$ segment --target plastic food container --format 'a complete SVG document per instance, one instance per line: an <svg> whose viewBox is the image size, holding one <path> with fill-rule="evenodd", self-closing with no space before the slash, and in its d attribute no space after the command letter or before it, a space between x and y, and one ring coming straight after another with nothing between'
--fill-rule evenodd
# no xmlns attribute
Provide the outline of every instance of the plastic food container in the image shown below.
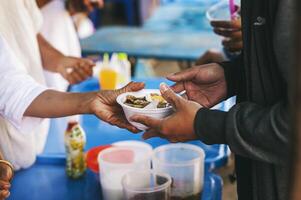
<svg viewBox="0 0 301 200"><path fill-rule="evenodd" d="M171 199L191 200L199 200L201 196L203 186L204 178L204 160L205 156L204 151L199 147L194 145L188 144L184 144L181 143L177 144L170 144L161 146L155 149L153 155L153 169L158 172L169 174L172 178L173 182L171 188Z"/></svg>
<svg viewBox="0 0 301 200"><path fill-rule="evenodd" d="M155 108L151 109L145 108L137 108L129 106L124 103L128 95L132 95L136 97L143 97L149 94L154 93L160 94L160 90L156 89L143 89L143 90L136 92L132 92L124 93L120 95L117 97L117 101L122 107L126 117L129 122L134 126L140 130L145 130L148 128L147 127L139 123L134 122L129 119L134 115L142 115L160 119L164 118L170 115L173 111L172 106L169 106L165 108Z"/></svg>
<svg viewBox="0 0 301 200"><path fill-rule="evenodd" d="M97 174L99 173L99 167L97 159L98 158L98 154L102 151L108 148L112 147L112 145L101 145L103 146L98 146L90 149L90 150L87 151L86 160L87 167L92 171Z"/></svg>
<svg viewBox="0 0 301 200"><path fill-rule="evenodd" d="M123 177L122 182L124 195L124 199L127 200L163 200L170 200L170 196L171 178L168 174L160 173L159 173L149 170L146 171L130 172Z"/></svg>
<svg viewBox="0 0 301 200"><path fill-rule="evenodd" d="M214 5L207 10L206 15L207 19L210 21L230 21L231 19L231 15L229 5L229 0L224 0ZM240 16L238 12L238 8L237 6L237 11L235 14L235 16L239 17ZM236 0L236 5L240 5L239 1L237 2Z"/></svg>
<svg viewBox="0 0 301 200"><path fill-rule="evenodd" d="M152 146L149 144L145 142L133 140L124 140L126 141L122 141L116 142L112 144L113 146L126 147L145 147L143 148L148 149L149 153L152 154L153 150Z"/></svg>
<svg viewBox="0 0 301 200"><path fill-rule="evenodd" d="M146 170L150 170L151 155L148 149L144 147L112 147L104 150L99 153L98 157L98 161L100 168L100 180L102 188L103 194L103 200L123 200L123 193L121 181L123 176L127 173L131 171Z"/></svg>

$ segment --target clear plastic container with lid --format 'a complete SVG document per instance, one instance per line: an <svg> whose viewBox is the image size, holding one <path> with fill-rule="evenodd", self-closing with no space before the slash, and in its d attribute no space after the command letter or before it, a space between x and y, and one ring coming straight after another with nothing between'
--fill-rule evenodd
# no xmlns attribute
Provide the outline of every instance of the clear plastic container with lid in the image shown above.
<svg viewBox="0 0 301 200"><path fill-rule="evenodd" d="M104 200L123 200L123 193L122 186L121 182L124 175L131 171L150 170L151 154L147 148L143 147L136 146L132 147L120 147L114 146L100 152L98 156L98 160L100 172L100 178L103 194Z"/></svg>
<svg viewBox="0 0 301 200"><path fill-rule="evenodd" d="M199 147L195 145L179 143L177 144L170 144L161 146L155 149L153 155L153 167L155 171L169 174L172 178L171 195L171 200L175 200L179 199L184 200L199 200L201 195L203 186L204 178L204 161L205 155L203 150Z"/></svg>
<svg viewBox="0 0 301 200"><path fill-rule="evenodd" d="M124 194L124 199L127 200L169 200L170 198L170 194L171 178L168 174L160 173L159 173L149 170L145 171L130 172L123 177L122 182Z"/></svg>

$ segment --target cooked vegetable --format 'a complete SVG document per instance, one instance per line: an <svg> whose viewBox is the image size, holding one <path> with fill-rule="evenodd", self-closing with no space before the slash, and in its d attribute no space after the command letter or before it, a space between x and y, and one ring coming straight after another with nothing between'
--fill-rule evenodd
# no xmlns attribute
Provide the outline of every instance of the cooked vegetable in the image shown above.
<svg viewBox="0 0 301 200"><path fill-rule="evenodd" d="M146 97L136 97L132 95L128 95L126 98L126 101L124 102L125 104L130 106L132 107L139 108L143 108L147 106L150 102L146 100Z"/></svg>

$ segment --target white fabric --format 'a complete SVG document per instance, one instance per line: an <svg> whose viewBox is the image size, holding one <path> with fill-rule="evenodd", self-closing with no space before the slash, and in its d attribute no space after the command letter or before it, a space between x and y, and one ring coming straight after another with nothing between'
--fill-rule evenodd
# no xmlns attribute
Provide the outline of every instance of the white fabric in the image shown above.
<svg viewBox="0 0 301 200"><path fill-rule="evenodd" d="M22 63L18 62L18 60L13 58L13 53L4 40L0 37L0 103L0 148L7 160L11 161L14 166L18 169L21 167L26 167L31 165L35 159L36 153L33 147L36 145L35 134L29 134L33 129L41 123L41 118L22 117L26 109L36 97L46 90L46 87L39 84L31 77L22 70ZM7 123L8 120L11 124Z"/></svg>
<svg viewBox="0 0 301 200"><path fill-rule="evenodd" d="M19 60L21 64L15 65L16 68L32 77L34 81L35 81L42 85L45 85L45 79L44 79L39 48L36 37L42 24L42 16L36 4L35 0L0 0L0 34L4 39L12 50L14 61ZM25 131L20 131L8 121L3 118L0 118L0 126L1 130L0 139L0 147L7 159L12 162L16 169L25 168L31 165L35 161L35 156L43 151L48 133L49 124L49 120L41 120L41 122L37 124L33 118L24 119L28 125L25 136ZM38 91L32 90L32 97L40 92ZM4 62L0 64L8 68L11 67ZM19 84L19 87L15 88L16 92L17 93L21 87ZM22 103L23 99L15 99ZM7 82L7 84L13 84L8 82Z"/></svg>
<svg viewBox="0 0 301 200"><path fill-rule="evenodd" d="M42 34L49 43L64 54L68 56L81 57L81 51L78 37L71 17L65 8L65 0L51 0L48 4L44 6L41 10L43 17L43 25L41 31ZM54 88L61 91L66 91L67 87L68 87L68 83L61 75L47 71L44 71L45 76L48 87Z"/></svg>

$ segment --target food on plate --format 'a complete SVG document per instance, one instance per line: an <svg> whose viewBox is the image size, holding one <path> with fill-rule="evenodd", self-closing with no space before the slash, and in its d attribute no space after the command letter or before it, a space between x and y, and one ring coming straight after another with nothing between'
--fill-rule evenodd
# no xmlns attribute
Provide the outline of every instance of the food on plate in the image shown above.
<svg viewBox="0 0 301 200"><path fill-rule="evenodd" d="M136 97L132 95L128 95L127 94L126 99L124 103L129 106L137 108L143 108L147 106L150 102L146 100L146 99L145 95L144 97Z"/></svg>
<svg viewBox="0 0 301 200"><path fill-rule="evenodd" d="M161 95L156 93L149 93L151 94L142 97L138 97L131 95L127 95L124 104L128 105L129 106L136 108L144 108L150 104L150 103L155 102L156 104L156 108L165 108L169 105Z"/></svg>

